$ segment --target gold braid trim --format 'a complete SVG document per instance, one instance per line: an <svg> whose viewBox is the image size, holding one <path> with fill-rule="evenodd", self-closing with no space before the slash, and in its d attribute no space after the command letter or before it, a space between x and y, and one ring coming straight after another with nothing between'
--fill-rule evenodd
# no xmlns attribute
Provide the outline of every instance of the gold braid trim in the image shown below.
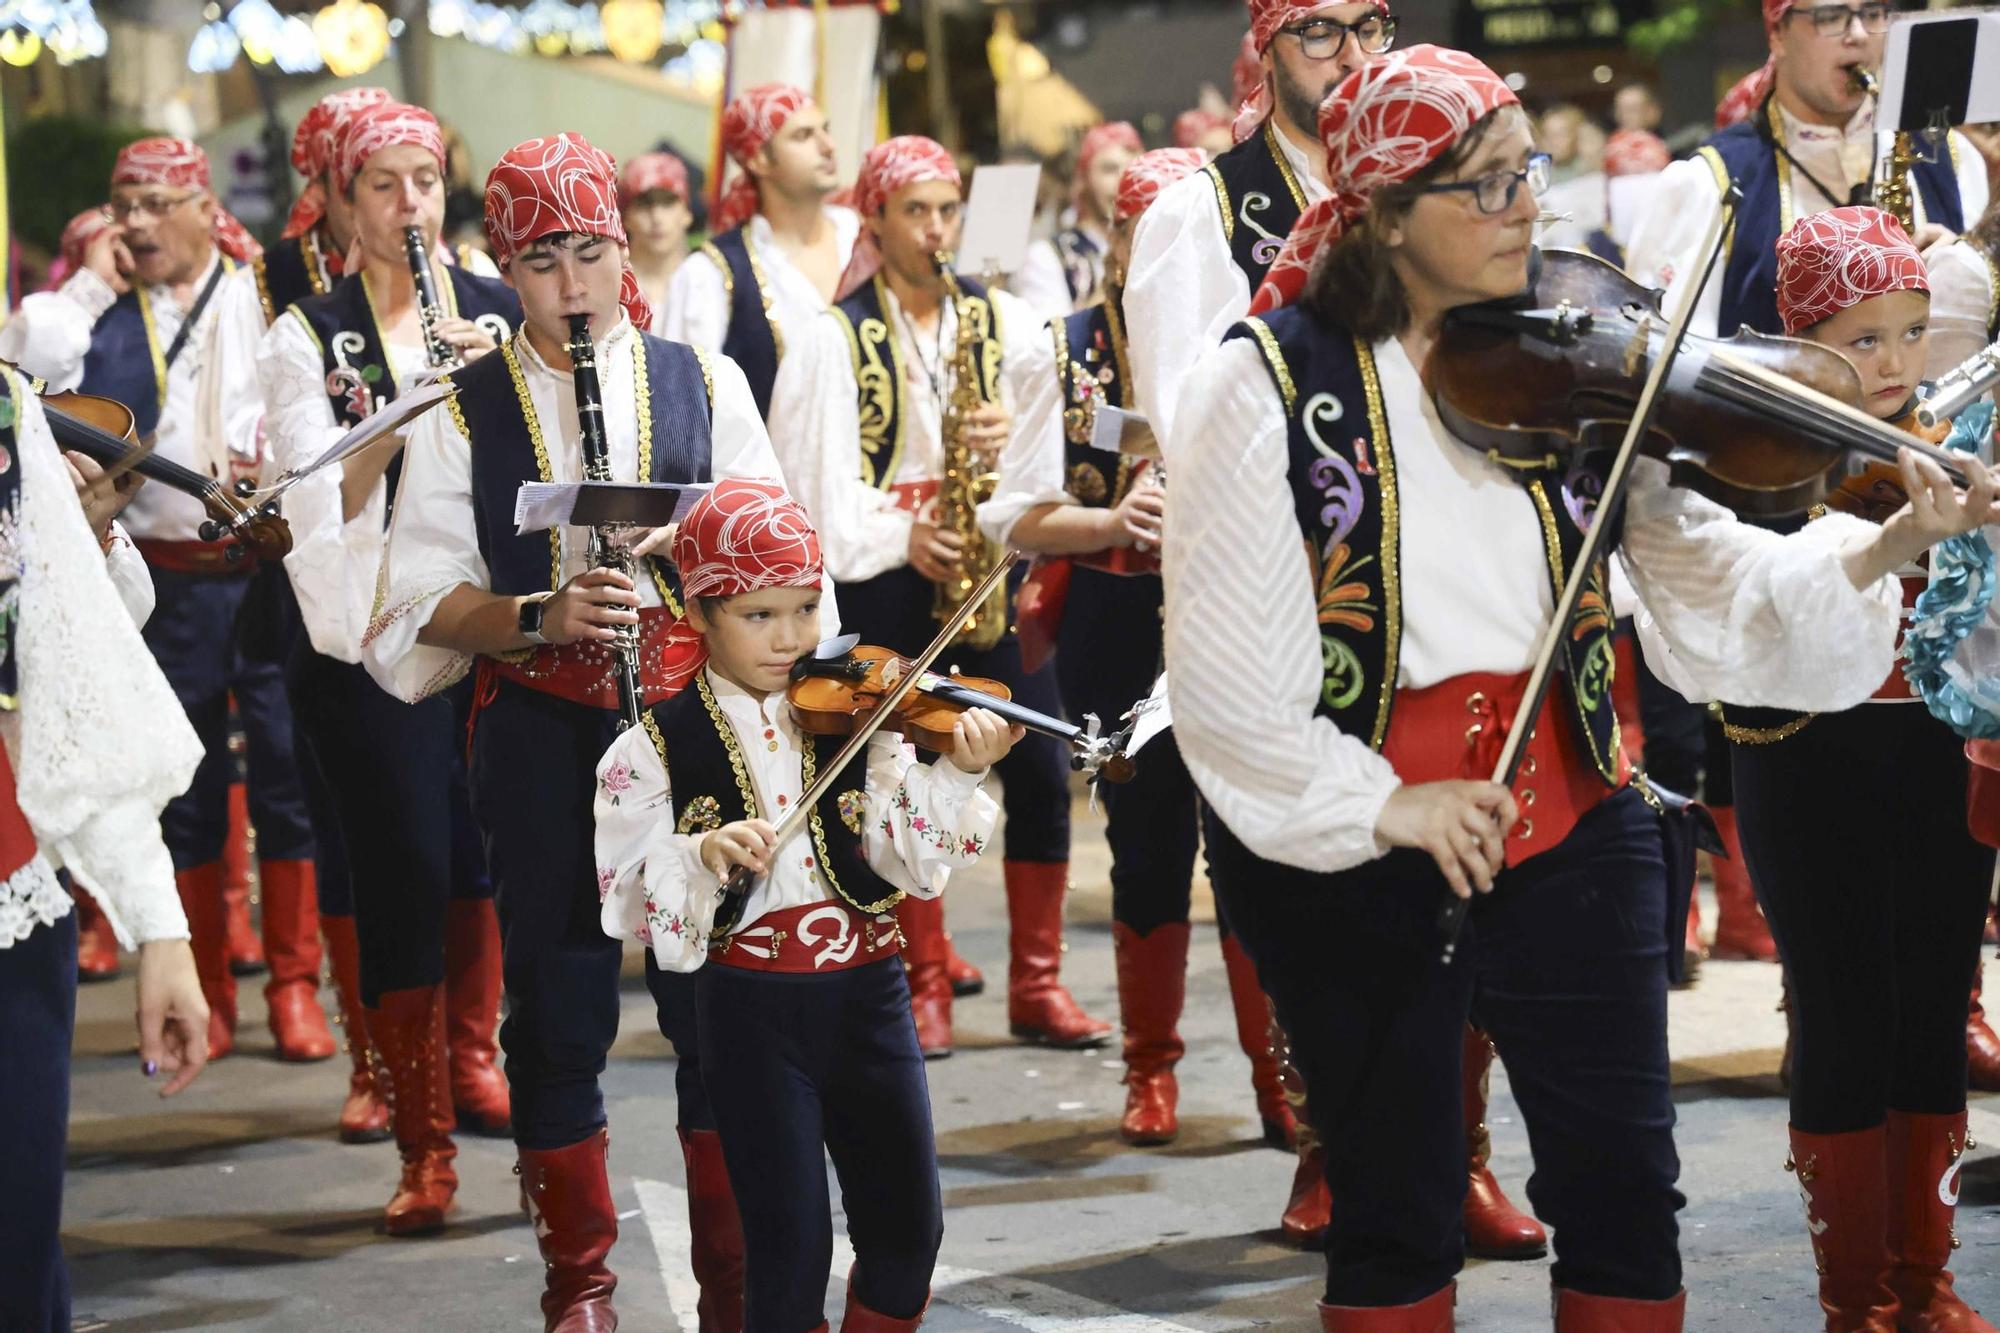
<svg viewBox="0 0 2000 1333"><path fill-rule="evenodd" d="M1379 752L1386 738L1399 669L1401 627L1400 610L1400 515L1396 466L1386 410L1371 347L1357 336L1354 344L1367 405L1382 508L1382 535L1380 545L1381 574L1385 617L1384 671L1380 687L1377 716L1371 735L1371 747Z"/></svg>
<svg viewBox="0 0 2000 1333"><path fill-rule="evenodd" d="M1297 390L1282 351L1275 336L1261 319L1249 317L1243 321L1254 337L1279 386L1285 414L1289 417L1296 406Z"/></svg>
<svg viewBox="0 0 2000 1333"><path fill-rule="evenodd" d="M552 467L536 409L524 377L516 349L516 343L522 334L517 332L515 336L502 345L500 350L508 370L529 435L538 471L538 481L552 482ZM551 562L551 592L561 589L562 540L560 527L551 527L550 532Z"/></svg>
<svg viewBox="0 0 2000 1333"><path fill-rule="evenodd" d="M819 806L816 802L809 812L808 821L820 871L837 896L864 914L880 913L894 906L906 896L903 890L894 889L889 896L870 904L858 903L836 880L827 846ZM816 779L816 754L814 738L809 734L801 733L802 791L810 790Z"/></svg>
<svg viewBox="0 0 2000 1333"><path fill-rule="evenodd" d="M759 807L738 740L732 728L722 713L709 685L704 671L696 674L695 684L702 702L727 751L735 782L744 805L745 818L759 818ZM645 716L650 724L651 719L649 711ZM664 751L663 738L660 742Z"/></svg>
<svg viewBox="0 0 2000 1333"><path fill-rule="evenodd" d="M1227 186L1214 162L1203 168L1203 174L1209 176L1214 187L1221 218L1226 243L1232 242L1235 222L1233 205L1230 199Z"/></svg>
<svg viewBox="0 0 2000 1333"><path fill-rule="evenodd" d="M1790 738L1805 728L1818 714L1808 713L1779 726L1768 728L1751 728L1728 722L1725 717L1723 728L1726 739L1732 743L1746 745L1764 745L1776 743Z"/></svg>
<svg viewBox="0 0 2000 1333"><path fill-rule="evenodd" d="M1279 142L1275 117L1268 117L1264 125L1264 136L1267 148L1277 166L1296 208L1302 212L1306 207L1305 194Z"/></svg>

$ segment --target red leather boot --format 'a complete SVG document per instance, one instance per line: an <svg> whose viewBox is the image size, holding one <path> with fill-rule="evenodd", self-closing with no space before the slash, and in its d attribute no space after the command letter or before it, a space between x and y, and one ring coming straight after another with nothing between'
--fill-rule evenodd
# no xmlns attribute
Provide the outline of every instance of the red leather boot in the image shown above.
<svg viewBox="0 0 2000 1333"><path fill-rule="evenodd" d="M1322 1303L1317 1306L1323 1333L1451 1333L1454 1328L1455 1282L1418 1302L1394 1307L1341 1307Z"/></svg>
<svg viewBox="0 0 2000 1333"><path fill-rule="evenodd" d="M1331 1196L1325 1177L1324 1152L1309 1116L1307 1089L1303 1077L1293 1061L1289 1037L1272 1011L1267 1040L1277 1064L1279 1079L1294 1119L1297 1160L1286 1207L1281 1217L1280 1232L1287 1242L1304 1249L1323 1249L1330 1220Z"/></svg>
<svg viewBox="0 0 2000 1333"><path fill-rule="evenodd" d="M337 1049L318 997L322 964L315 870L311 859L260 862L261 892L269 976L265 988L269 1023L281 1060L309 1063L330 1058Z"/></svg>
<svg viewBox="0 0 2000 1333"><path fill-rule="evenodd" d="M605 1262L617 1236L617 1218L607 1173L608 1131L601 1130L582 1141L556 1150L519 1150L519 1166L523 1189L545 1266L545 1289L542 1299L546 1333L613 1333L619 1323L611 1300L618 1281Z"/></svg>
<svg viewBox="0 0 2000 1333"><path fill-rule="evenodd" d="M1887 1246L1891 1262L1888 1281L1901 1306L1898 1327L1906 1333L1994 1333L1994 1327L1955 1293L1947 1266L1958 1241L1952 1228L1963 1157L1973 1147L1964 1110L1949 1116L1891 1111L1886 1123Z"/></svg>
<svg viewBox="0 0 2000 1333"><path fill-rule="evenodd" d="M1790 1128L1791 1155L1785 1166L1797 1176L1819 1279L1819 1299L1829 1333L1897 1333L1899 1304L1887 1281L1889 1271L1886 1130L1879 1126L1865 1130L1831 1135L1810 1134Z"/></svg>
<svg viewBox="0 0 2000 1333"><path fill-rule="evenodd" d="M223 1058L232 1052L237 1021L236 981L228 965L225 913L222 892L222 863L210 862L176 872L176 884L189 925L191 946L203 994L211 1010L208 1057L212 1061Z"/></svg>
<svg viewBox="0 0 2000 1333"><path fill-rule="evenodd" d="M450 1089L444 1052L443 993L442 985L383 993L379 1005L367 1010L367 1027L383 1057L389 1079L393 1129L402 1163L399 1186L384 1212L385 1231L395 1237L441 1231L453 1202L457 1183Z"/></svg>
<svg viewBox="0 0 2000 1333"><path fill-rule="evenodd" d="M1273 1019L1270 1003L1258 982L1255 966L1233 935L1222 938L1221 945L1239 1043L1251 1066L1251 1082L1262 1124L1263 1137L1266 1145L1287 1152L1296 1150L1296 1125L1279 1076L1277 1059L1270 1036Z"/></svg>
<svg viewBox="0 0 2000 1333"><path fill-rule="evenodd" d="M985 989L985 980L981 971L961 955L950 932L946 930L946 972L954 997L961 998L982 994Z"/></svg>
<svg viewBox="0 0 2000 1333"><path fill-rule="evenodd" d="M345 1045L351 1061L349 1087L339 1117L339 1137L343 1143L358 1144L379 1142L391 1137L388 1101L376 1071L380 1061L369 1035L364 1011L360 1001L358 946L353 916L322 916L321 922L337 999L337 1020L345 1031Z"/></svg>
<svg viewBox="0 0 2000 1333"><path fill-rule="evenodd" d="M744 1317L744 1243L740 1219L725 1164L719 1134L711 1130L680 1130L679 1135L686 1170L689 1216L692 1243L690 1263L700 1290L698 1305L699 1333L741 1333Z"/></svg>
<svg viewBox="0 0 2000 1333"><path fill-rule="evenodd" d="M1685 1290L1666 1300L1656 1301L1592 1295L1565 1288L1557 1288L1555 1295L1555 1328L1558 1333L1680 1333L1684 1326L1686 1295Z"/></svg>
<svg viewBox="0 0 2000 1333"><path fill-rule="evenodd" d="M904 944L902 955L911 992L912 1011L920 1049L925 1059L945 1058L952 1054L952 989L945 970L946 945L942 900L907 896L897 905L896 912Z"/></svg>
<svg viewBox="0 0 2000 1333"><path fill-rule="evenodd" d="M1063 906L1067 888L1068 863L1005 861L1003 865L1010 929L1009 936L1008 1021L1011 1034L1019 1039L1063 1049L1093 1048L1104 1044L1113 1030L1112 1024L1086 1015L1060 981L1059 970L1063 948Z"/></svg>
<svg viewBox="0 0 2000 1333"><path fill-rule="evenodd" d="M79 981L87 983L115 978L120 970L117 939L110 922L96 901L82 885L72 880L72 893L78 921L78 945L77 968Z"/></svg>
<svg viewBox="0 0 2000 1333"><path fill-rule="evenodd" d="M230 785L228 799L228 827L223 850L223 890L226 901L230 967L238 977L262 974L266 969L265 947L251 920L251 839L246 784L238 780Z"/></svg>
<svg viewBox="0 0 2000 1333"><path fill-rule="evenodd" d="M1121 922L1114 922L1113 933L1125 1063L1126 1103L1120 1126L1123 1140L1140 1147L1169 1143L1177 1134L1177 1082L1173 1069L1185 1051L1177 1026L1184 1002L1190 927L1186 922L1163 923L1142 937Z"/></svg>
<svg viewBox="0 0 2000 1333"><path fill-rule="evenodd" d="M1969 1087L1981 1091L2000 1091L2000 1038L1989 1024L1984 1014L1982 1001L1983 979L1983 958L1982 966L1975 971L1970 991L1966 1031Z"/></svg>
<svg viewBox="0 0 2000 1333"><path fill-rule="evenodd" d="M1491 1141L1485 1120L1493 1045L1485 1033L1469 1025L1464 1031L1462 1076L1467 1142L1469 1185L1463 1209L1463 1219L1467 1254L1482 1258L1511 1260L1539 1258L1547 1251L1547 1235L1540 1223L1510 1203L1489 1168Z"/></svg>
<svg viewBox="0 0 2000 1333"><path fill-rule="evenodd" d="M913 1333L921 1325L928 1307L928 1296L924 1308L911 1318L898 1318L881 1314L863 1305L854 1293L851 1270L840 1333Z"/></svg>
<svg viewBox="0 0 2000 1333"><path fill-rule="evenodd" d="M1717 922L1709 956L1719 960L1777 961L1777 949L1754 894L1739 840L1737 821L1733 806L1716 806L1711 811L1728 856L1710 858L1717 904Z"/></svg>
<svg viewBox="0 0 2000 1333"><path fill-rule="evenodd" d="M502 992L502 967L497 919L491 899L454 899L447 902L445 944L446 1029L453 1106L461 1129L489 1137L506 1137L511 1131L511 1100L509 1087L497 1064L496 1036Z"/></svg>

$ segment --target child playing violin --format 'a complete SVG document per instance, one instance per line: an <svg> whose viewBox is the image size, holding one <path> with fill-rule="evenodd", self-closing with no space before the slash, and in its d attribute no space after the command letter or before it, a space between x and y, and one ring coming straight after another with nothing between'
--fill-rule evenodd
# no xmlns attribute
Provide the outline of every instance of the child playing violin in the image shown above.
<svg viewBox="0 0 2000 1333"><path fill-rule="evenodd" d="M826 1328L822 1308L833 1239L823 1154L832 1155L855 1248L844 1330L914 1330L925 1308L943 1226L930 1107L892 908L907 894L932 899L985 848L998 812L980 780L1023 734L982 708L959 717L948 758L923 766L902 738L880 731L830 790L796 840L778 843L774 831L832 754L797 726L785 698L793 664L820 641L821 546L806 512L774 483L728 479L692 508L672 541L689 612L674 634L698 635L707 660L686 689L653 707L612 745L598 768L594 818L605 931L647 943L662 969L696 973L698 1042L745 1237L745 1330L784 1333ZM738 867L758 875L736 927L715 930L720 884Z"/></svg>
<svg viewBox="0 0 2000 1333"><path fill-rule="evenodd" d="M1966 823L1968 768L1959 736L1923 708L1898 668L1862 706L1821 714L1725 706L1740 832L1751 876L1790 978L1795 1035L1790 1097L1790 1162L1804 1199L1829 1329L1991 1329L1952 1290L1949 1261L1958 1163L1967 1147L1966 993L1977 962L1994 856L1971 836ZM1926 265L1896 218L1872 207L1845 207L1810 216L1778 241L1778 300L1786 332L1839 350L1860 372L1864 411L1912 430L1927 350L1931 301ZM1828 838L1827 831L1863 823L1886 832L1879 838ZM1903 501L1897 492L1883 506L1841 505L1877 522ZM1921 569L1902 570L1908 605L1925 584Z"/></svg>

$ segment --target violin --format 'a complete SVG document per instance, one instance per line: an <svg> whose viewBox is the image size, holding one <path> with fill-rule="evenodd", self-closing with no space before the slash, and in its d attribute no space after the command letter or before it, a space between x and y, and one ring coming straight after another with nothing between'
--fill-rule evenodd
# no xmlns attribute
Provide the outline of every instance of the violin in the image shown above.
<svg viewBox="0 0 2000 1333"><path fill-rule="evenodd" d="M292 548L291 534L274 501L253 507L218 482L152 453L138 442L133 412L121 402L101 396L70 392L45 395L41 401L51 433L61 448L81 453L108 468L123 468L136 452L139 456L129 470L200 500L209 516L198 533L203 541L233 540L227 555L233 564L246 550L265 560L281 560Z"/></svg>
<svg viewBox="0 0 2000 1333"><path fill-rule="evenodd" d="M1860 373L1839 351L1808 341L1745 330L1726 340L1688 335L1665 383L1640 451L1667 464L1673 484L1694 490L1749 518L1796 516L1824 503L1871 515L1903 503L1897 450L1906 446L1937 463L1957 485L1968 484L1955 456L1864 412ZM1423 370L1443 424L1458 438L1510 466L1562 467L1580 455L1614 450L1635 413L1640 391L1669 327L1656 293L1592 254L1555 250L1540 253L1527 293L1513 301L1460 307L1448 313Z"/></svg>
<svg viewBox="0 0 2000 1333"><path fill-rule="evenodd" d="M1009 722L1061 741L1071 749L1071 767L1116 783L1128 782L1135 772L1135 762L1111 739L1098 737L1095 718L1084 729L1013 702L1008 687L999 681L959 675L942 676L924 670L918 682L894 708L883 728L901 732L914 746L944 754L954 746L954 725L966 710L983 707ZM885 648L859 645L857 635L830 640L794 666L787 697L799 727L810 735L847 736L877 711L885 696L910 670L911 661Z"/></svg>

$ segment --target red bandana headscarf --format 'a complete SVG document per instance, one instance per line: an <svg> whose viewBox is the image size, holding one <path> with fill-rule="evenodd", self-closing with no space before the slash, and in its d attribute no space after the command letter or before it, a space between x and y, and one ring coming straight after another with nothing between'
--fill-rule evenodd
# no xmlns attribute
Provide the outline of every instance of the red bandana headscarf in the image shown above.
<svg viewBox="0 0 2000 1333"><path fill-rule="evenodd" d="M1715 128L1723 129L1746 120L1762 105L1773 89L1775 76L1775 57L1771 57L1762 65L1736 82L1719 102L1715 114ZM1762 0L1762 15L1767 34L1776 29L1795 6L1795 0Z"/></svg>
<svg viewBox="0 0 2000 1333"><path fill-rule="evenodd" d="M1650 131L1634 129L1615 131L1606 141L1603 166L1607 177L1647 174L1662 171L1671 163L1672 155L1664 140Z"/></svg>
<svg viewBox="0 0 2000 1333"><path fill-rule="evenodd" d="M524 141L504 155L489 174L484 192L484 226L497 265L503 270L521 250L540 238L556 233L602 236L623 247L629 243L618 204L618 173L614 159L575 133L566 133ZM622 274L620 301L635 328L646 331L652 323L652 311L628 262Z"/></svg>
<svg viewBox="0 0 2000 1333"><path fill-rule="evenodd" d="M1319 133L1328 151L1328 182L1334 194L1308 208L1295 225L1252 302L1250 314L1262 314L1294 301L1303 289L1317 254L1366 213L1371 198L1380 187L1409 179L1440 156L1477 122L1500 107L1518 104L1518 98L1490 68L1468 53L1431 45L1420 45L1390 53L1346 78L1319 108Z"/></svg>
<svg viewBox="0 0 2000 1333"><path fill-rule="evenodd" d="M897 136L873 147L864 158L853 192L853 206L865 221L878 213L897 190L936 179L960 187L963 181L952 155L934 140L920 136ZM883 263L880 249L864 225L842 277L834 300L841 301L872 279Z"/></svg>
<svg viewBox="0 0 2000 1333"><path fill-rule="evenodd" d="M1930 291L1926 265L1898 219L1876 207L1841 207L1803 218L1777 242L1777 302L1785 333L1796 334L1866 299L1903 290Z"/></svg>
<svg viewBox="0 0 2000 1333"><path fill-rule="evenodd" d="M686 165L675 155L665 152L649 152L636 155L625 163L619 176L619 204L621 211L629 208L642 196L657 191L665 191L686 202L689 195L689 179Z"/></svg>
<svg viewBox="0 0 2000 1333"><path fill-rule="evenodd" d="M348 118L362 109L394 100L384 88L365 86L339 90L320 99L305 113L295 129L290 156L291 167L307 182L287 219L282 235L289 240L303 235L315 227L325 213L324 178L330 173L337 137Z"/></svg>
<svg viewBox="0 0 2000 1333"><path fill-rule="evenodd" d="M1144 144L1136 128L1128 122L1118 121L1096 125L1086 132L1079 147L1073 179L1072 204L1080 213L1087 188L1088 173L1096 158L1107 149L1122 148L1134 155L1144 152Z"/></svg>
<svg viewBox="0 0 2000 1333"><path fill-rule="evenodd" d="M1132 160L1121 174L1115 212L1117 221L1124 221L1141 215L1166 187L1202 169L1207 159L1201 150L1193 148L1169 148L1149 151Z"/></svg>
<svg viewBox="0 0 2000 1333"><path fill-rule="evenodd" d="M173 189L211 192L209 160L203 150L191 141L165 136L134 141L119 152L112 173L110 185L158 185ZM262 254L262 247L218 201L215 206L214 243L224 254L242 263Z"/></svg>
<svg viewBox="0 0 2000 1333"><path fill-rule="evenodd" d="M758 198L755 180L748 172L747 163L798 110L815 105L810 93L790 85L775 83L755 86L731 100L723 114L720 134L723 150L740 170L720 196L712 213L711 231L719 233L741 225L757 212Z"/></svg>
<svg viewBox="0 0 2000 1333"><path fill-rule="evenodd" d="M1235 139L1240 142L1258 130L1271 113L1274 103L1271 79L1263 70L1261 60L1282 28L1300 23L1321 11L1337 7L1344 0L1313 0L1305 4L1293 0L1247 0L1251 26L1232 72L1238 87L1238 109L1234 130ZM1386 0L1372 0L1373 7L1385 18L1390 14Z"/></svg>
<svg viewBox="0 0 2000 1333"><path fill-rule="evenodd" d="M442 130L434 116L424 108L393 101L368 106L347 117L336 131L330 167L332 188L345 194L370 157L392 146L409 145L429 151L442 169L446 156Z"/></svg>
<svg viewBox="0 0 2000 1333"><path fill-rule="evenodd" d="M1182 112L1175 120L1173 126L1173 137L1178 148L1196 148L1211 131L1229 126L1229 120L1205 109L1196 108Z"/></svg>

